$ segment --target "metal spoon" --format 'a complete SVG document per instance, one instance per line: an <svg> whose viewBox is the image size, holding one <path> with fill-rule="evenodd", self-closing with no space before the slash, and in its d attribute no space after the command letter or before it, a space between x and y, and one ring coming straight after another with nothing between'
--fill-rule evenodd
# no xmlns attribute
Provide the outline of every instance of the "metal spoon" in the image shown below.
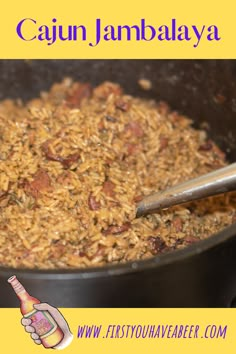
<svg viewBox="0 0 236 354"><path fill-rule="evenodd" d="M161 209L164 209L176 205L207 197L224 193L231 191L236 190L236 163L235 163L215 171L199 177L177 185L159 193L155 193L148 196L143 199L137 206L136 217L154 213Z"/></svg>

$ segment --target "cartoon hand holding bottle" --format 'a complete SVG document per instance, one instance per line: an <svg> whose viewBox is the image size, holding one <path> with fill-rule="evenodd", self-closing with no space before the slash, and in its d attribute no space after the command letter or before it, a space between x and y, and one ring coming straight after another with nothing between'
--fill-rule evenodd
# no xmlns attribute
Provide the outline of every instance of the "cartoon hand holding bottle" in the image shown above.
<svg viewBox="0 0 236 354"><path fill-rule="evenodd" d="M8 280L20 300L21 305L20 307L22 315L24 316L21 321L22 324L25 328L26 332L30 333L32 338L36 344L43 344L44 348L62 349L66 347L71 343L73 336L66 321L58 309L46 303L42 303L37 299L29 295L23 286L18 280L15 276L11 276Z"/></svg>

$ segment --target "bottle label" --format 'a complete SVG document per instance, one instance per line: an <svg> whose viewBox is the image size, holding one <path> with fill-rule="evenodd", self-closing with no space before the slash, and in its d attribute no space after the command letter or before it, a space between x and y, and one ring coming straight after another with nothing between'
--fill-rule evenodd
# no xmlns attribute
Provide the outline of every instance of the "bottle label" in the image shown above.
<svg viewBox="0 0 236 354"><path fill-rule="evenodd" d="M40 337L42 339L52 334L57 328L57 324L48 311L39 311L35 310L27 314L23 317L31 319L32 323L31 324L35 329L36 332Z"/></svg>

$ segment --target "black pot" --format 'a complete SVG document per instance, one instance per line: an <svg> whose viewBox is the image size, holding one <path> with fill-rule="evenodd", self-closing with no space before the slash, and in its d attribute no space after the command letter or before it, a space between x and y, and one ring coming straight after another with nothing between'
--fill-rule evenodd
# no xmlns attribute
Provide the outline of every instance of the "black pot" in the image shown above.
<svg viewBox="0 0 236 354"><path fill-rule="evenodd" d="M222 307L231 306L236 295L236 223L221 232L186 249L155 257L149 260L108 267L79 270L37 271L0 268L0 307L18 307L18 301L6 279L15 273L32 295L57 307ZM2 60L0 64L0 99L7 97L19 97L27 99L38 95L39 91L48 89L53 82L58 81L67 75L82 81L88 81L95 85L105 80L110 80L120 83L129 94L165 100L175 109L188 115L195 120L197 126L203 121L208 121L210 128L210 135L228 155L230 161L236 161L236 61L222 60L72 60L46 60L40 61ZM141 78L150 78L154 86L151 91L145 92L140 89L136 81Z"/></svg>

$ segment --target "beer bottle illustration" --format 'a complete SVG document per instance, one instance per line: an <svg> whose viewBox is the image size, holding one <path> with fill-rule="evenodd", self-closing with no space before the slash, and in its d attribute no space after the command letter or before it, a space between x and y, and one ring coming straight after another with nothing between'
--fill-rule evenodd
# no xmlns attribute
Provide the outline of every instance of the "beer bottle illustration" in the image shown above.
<svg viewBox="0 0 236 354"><path fill-rule="evenodd" d="M57 345L61 342L64 336L63 332L58 325L55 320L48 311L40 311L35 309L33 305L41 303L38 299L33 297L27 292L23 286L18 280L15 275L8 279L8 280L20 301L20 309L22 314L25 318L29 318L32 321L30 326L34 327L36 332L39 336L42 343L45 348L52 348Z"/></svg>

